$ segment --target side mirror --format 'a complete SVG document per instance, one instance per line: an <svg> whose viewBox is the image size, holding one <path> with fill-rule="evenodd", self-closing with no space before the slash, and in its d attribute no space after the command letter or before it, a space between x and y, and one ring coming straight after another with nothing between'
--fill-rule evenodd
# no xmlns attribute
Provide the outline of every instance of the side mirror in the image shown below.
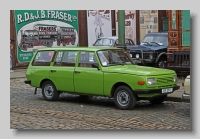
<svg viewBox="0 0 200 139"><path fill-rule="evenodd" d="M93 63L92 66L94 68L98 68L96 69L100 70L98 63Z"/></svg>

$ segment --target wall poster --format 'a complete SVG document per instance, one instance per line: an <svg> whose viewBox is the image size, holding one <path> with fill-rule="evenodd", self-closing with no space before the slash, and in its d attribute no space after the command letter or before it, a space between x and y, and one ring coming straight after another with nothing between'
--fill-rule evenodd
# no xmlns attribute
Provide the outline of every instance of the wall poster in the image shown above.
<svg viewBox="0 0 200 139"><path fill-rule="evenodd" d="M152 32L158 32L158 10L140 10L139 14L140 12L140 42L141 42L146 34Z"/></svg>
<svg viewBox="0 0 200 139"><path fill-rule="evenodd" d="M17 55L18 61L19 63L26 62L30 62L34 52L34 50L43 47L69 46L78 46L78 21L77 10L16 10L14 11L15 15L15 19L17 46Z"/></svg>
<svg viewBox="0 0 200 139"><path fill-rule="evenodd" d="M107 37L112 36L112 31L111 14L111 10L87 10L87 21L88 37L88 46L92 46L99 37Z"/></svg>

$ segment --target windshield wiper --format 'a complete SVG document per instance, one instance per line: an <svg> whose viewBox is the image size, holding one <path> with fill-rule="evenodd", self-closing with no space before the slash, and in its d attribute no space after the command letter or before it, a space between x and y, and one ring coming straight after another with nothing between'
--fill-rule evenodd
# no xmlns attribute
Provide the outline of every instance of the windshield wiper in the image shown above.
<svg viewBox="0 0 200 139"><path fill-rule="evenodd" d="M151 45L149 42L145 41L141 43L147 43L145 44Z"/></svg>
<svg viewBox="0 0 200 139"><path fill-rule="evenodd" d="M123 65L123 67L125 63L123 62L118 62L114 61L114 62L108 64L116 64Z"/></svg>
<svg viewBox="0 0 200 139"><path fill-rule="evenodd" d="M151 42L149 43L154 43L160 46L160 44L156 42Z"/></svg>

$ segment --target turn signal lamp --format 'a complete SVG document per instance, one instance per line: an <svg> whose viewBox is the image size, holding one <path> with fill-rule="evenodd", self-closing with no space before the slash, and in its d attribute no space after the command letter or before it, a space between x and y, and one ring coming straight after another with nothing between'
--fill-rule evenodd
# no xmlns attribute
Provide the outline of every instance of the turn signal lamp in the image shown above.
<svg viewBox="0 0 200 139"><path fill-rule="evenodd" d="M146 83L143 81L138 81L139 86L140 85L144 85Z"/></svg>

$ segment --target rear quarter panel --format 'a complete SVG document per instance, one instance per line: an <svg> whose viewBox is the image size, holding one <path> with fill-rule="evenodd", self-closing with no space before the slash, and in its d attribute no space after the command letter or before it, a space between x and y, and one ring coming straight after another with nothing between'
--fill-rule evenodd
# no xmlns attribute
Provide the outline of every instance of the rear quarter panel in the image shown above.
<svg viewBox="0 0 200 139"><path fill-rule="evenodd" d="M39 89L41 81L44 79L49 79L49 74L50 66L34 66L30 65L27 70L26 73L26 78L29 80L31 80L31 86L36 87L38 87Z"/></svg>

